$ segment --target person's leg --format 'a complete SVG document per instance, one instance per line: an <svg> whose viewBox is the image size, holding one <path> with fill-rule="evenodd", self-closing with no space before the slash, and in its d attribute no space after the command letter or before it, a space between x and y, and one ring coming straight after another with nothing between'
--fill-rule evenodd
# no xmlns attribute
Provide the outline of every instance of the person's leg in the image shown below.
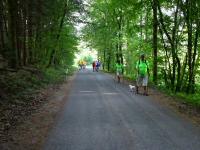
<svg viewBox="0 0 200 150"><path fill-rule="evenodd" d="M121 72L120 74L120 80L122 84L123 82L123 76Z"/></svg>
<svg viewBox="0 0 200 150"><path fill-rule="evenodd" d="M119 74L118 77L118 83L120 83L121 78Z"/></svg>
<svg viewBox="0 0 200 150"><path fill-rule="evenodd" d="M147 95L147 86L143 86L144 88L144 95Z"/></svg>
<svg viewBox="0 0 200 150"><path fill-rule="evenodd" d="M119 84L120 80L120 75L118 71L116 73L117 81Z"/></svg>
<svg viewBox="0 0 200 150"><path fill-rule="evenodd" d="M139 94L139 88L141 84L141 78L138 74L136 84L136 94Z"/></svg>
<svg viewBox="0 0 200 150"><path fill-rule="evenodd" d="M119 82L122 82L122 72L119 72Z"/></svg>
<svg viewBox="0 0 200 150"><path fill-rule="evenodd" d="M144 95L148 96L148 86L147 88L148 82L148 76L145 76L143 79L144 93Z"/></svg>
<svg viewBox="0 0 200 150"><path fill-rule="evenodd" d="M148 86L146 86L146 94L144 95L148 96L149 95L148 90Z"/></svg>
<svg viewBox="0 0 200 150"><path fill-rule="evenodd" d="M139 93L138 89L139 89L138 85L136 85L136 94L138 94Z"/></svg>

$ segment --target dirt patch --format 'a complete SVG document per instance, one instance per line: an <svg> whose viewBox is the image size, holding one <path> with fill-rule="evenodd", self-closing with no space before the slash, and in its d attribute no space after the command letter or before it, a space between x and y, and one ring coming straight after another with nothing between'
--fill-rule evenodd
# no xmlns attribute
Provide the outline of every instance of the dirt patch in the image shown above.
<svg viewBox="0 0 200 150"><path fill-rule="evenodd" d="M49 131L55 122L59 112L61 111L63 106L67 99L68 93L70 89L74 76L72 76L62 85L55 90L51 89L49 89L48 93L48 97L44 105L43 105L39 108L31 115L26 118L23 122L14 128L12 128L8 131L6 139L0 146L0 150L28 150L26 149L33 150L40 150L47 136Z"/></svg>
<svg viewBox="0 0 200 150"><path fill-rule="evenodd" d="M150 93L150 97L152 97L154 101L162 105L164 105L168 107L172 110L180 115L185 118L191 121L197 125L200 126L200 108L189 104L180 100L179 98L173 97L166 94L156 89L151 88L149 92Z"/></svg>

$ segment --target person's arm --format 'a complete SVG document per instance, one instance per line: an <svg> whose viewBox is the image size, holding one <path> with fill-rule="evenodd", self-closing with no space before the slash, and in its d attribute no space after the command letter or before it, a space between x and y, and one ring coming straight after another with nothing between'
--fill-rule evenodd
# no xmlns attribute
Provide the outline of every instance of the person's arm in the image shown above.
<svg viewBox="0 0 200 150"><path fill-rule="evenodd" d="M150 72L149 67L149 63L147 61L147 69L148 77L150 77Z"/></svg>
<svg viewBox="0 0 200 150"><path fill-rule="evenodd" d="M138 74L139 68L139 61L137 61L136 64L136 71Z"/></svg>
<svg viewBox="0 0 200 150"><path fill-rule="evenodd" d="M124 67L122 63L121 65L121 72L123 75L124 71Z"/></svg>
<svg viewBox="0 0 200 150"><path fill-rule="evenodd" d="M124 67L121 63L121 67L120 65L121 69L124 69Z"/></svg>

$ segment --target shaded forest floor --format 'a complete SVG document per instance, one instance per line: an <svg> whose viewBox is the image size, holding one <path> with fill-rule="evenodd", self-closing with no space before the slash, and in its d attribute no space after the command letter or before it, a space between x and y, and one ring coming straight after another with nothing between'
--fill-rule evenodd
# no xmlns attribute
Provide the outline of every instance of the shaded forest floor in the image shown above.
<svg viewBox="0 0 200 150"><path fill-rule="evenodd" d="M162 105L164 105L170 108L177 113L183 117L189 120L190 120L197 125L200 126L200 109L199 107L188 103L178 97L169 95L164 92L154 88L151 88L150 91L150 96L157 102Z"/></svg>
<svg viewBox="0 0 200 150"><path fill-rule="evenodd" d="M57 71L57 77L55 78L56 72L52 70L45 74L35 69L31 69L31 71L26 69L21 70L17 72L10 72L4 71L0 76L1 81L0 92L1 99L0 104L0 150L19 149L21 150L26 149L38 149L39 145L41 146L44 138L48 132L49 127L54 121L56 115L60 109L67 93L67 89L68 81L70 84L71 77L66 80L66 74L63 74L63 71ZM55 95L59 92L61 92L58 97ZM54 78L50 77L53 72Z"/></svg>

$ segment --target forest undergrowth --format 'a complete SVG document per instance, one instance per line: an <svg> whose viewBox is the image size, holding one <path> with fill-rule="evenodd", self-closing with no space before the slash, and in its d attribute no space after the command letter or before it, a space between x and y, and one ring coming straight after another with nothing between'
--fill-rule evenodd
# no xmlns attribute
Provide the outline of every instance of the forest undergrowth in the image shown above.
<svg viewBox="0 0 200 150"><path fill-rule="evenodd" d="M0 125L0 138L2 143L5 139L6 135L11 128L14 128L20 123L41 107L47 99L49 95L49 91L53 92L54 91L58 90L60 85L67 80L68 76L72 75L75 70L75 68L66 69L60 68L37 69L32 67L28 67L26 68L22 68L17 71L11 70L13 71L3 71L0 75L0 119L1 124Z"/></svg>

